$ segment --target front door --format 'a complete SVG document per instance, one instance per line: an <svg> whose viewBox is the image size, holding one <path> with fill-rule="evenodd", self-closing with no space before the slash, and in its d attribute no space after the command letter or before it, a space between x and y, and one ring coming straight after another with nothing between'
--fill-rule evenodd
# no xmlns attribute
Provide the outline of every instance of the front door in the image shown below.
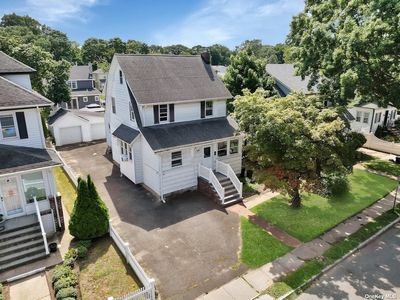
<svg viewBox="0 0 400 300"><path fill-rule="evenodd" d="M0 195L6 217L15 217L24 214L24 210L23 206L22 199L19 192L17 178L15 177L9 177L11 178L1 179L0 182Z"/></svg>
<svg viewBox="0 0 400 300"><path fill-rule="evenodd" d="M212 145L208 145L203 147L202 156L202 165L203 165L208 168L213 169L213 152Z"/></svg>

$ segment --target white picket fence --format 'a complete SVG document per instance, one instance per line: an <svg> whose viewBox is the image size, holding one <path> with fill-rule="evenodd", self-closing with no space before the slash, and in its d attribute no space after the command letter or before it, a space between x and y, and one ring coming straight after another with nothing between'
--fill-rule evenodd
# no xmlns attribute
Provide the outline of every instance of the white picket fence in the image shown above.
<svg viewBox="0 0 400 300"><path fill-rule="evenodd" d="M110 222L110 236L113 240L139 279L144 286L138 290L121 297L116 298L112 297L109 297L108 300L155 300L155 279L149 278L136 259L133 255L129 248L129 243L124 242Z"/></svg>

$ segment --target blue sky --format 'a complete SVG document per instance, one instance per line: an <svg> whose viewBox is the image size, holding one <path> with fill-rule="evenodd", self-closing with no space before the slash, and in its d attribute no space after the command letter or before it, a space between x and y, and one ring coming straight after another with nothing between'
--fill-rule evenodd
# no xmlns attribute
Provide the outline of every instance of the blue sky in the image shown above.
<svg viewBox="0 0 400 300"><path fill-rule="evenodd" d="M167 45L180 43L190 47L199 44L206 46L216 43L220 43L232 48L247 39L260 39L266 44L275 44L284 41L289 30L289 26L292 16L300 12L304 5L303 0L168 0L62 0L0 0L0 14L15 12L19 14L27 14L52 27L67 33L69 38L81 43L89 37L106 38L119 37L124 40L135 39L151 44Z"/></svg>

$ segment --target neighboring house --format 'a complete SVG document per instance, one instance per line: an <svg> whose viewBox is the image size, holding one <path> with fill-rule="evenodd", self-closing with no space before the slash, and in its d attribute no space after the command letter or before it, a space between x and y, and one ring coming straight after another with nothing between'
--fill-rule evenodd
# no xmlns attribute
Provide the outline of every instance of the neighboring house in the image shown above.
<svg viewBox="0 0 400 300"><path fill-rule="evenodd" d="M35 70L0 52L0 200L0 212L2 221L0 225L0 272L5 269L22 264L30 260L46 256L48 252L46 234L53 234L61 223L61 203L56 200L57 191L52 169L62 164L54 150L46 149L40 114L41 109L45 107L51 107L52 102L31 89L30 76Z"/></svg>
<svg viewBox="0 0 400 300"><path fill-rule="evenodd" d="M60 107L56 112L51 115L48 120L49 129L53 137L54 137L56 146L60 146L77 143L94 141L95 140L105 139L104 113L102 112L88 111L83 109L79 110L66 110Z"/></svg>
<svg viewBox="0 0 400 300"><path fill-rule="evenodd" d="M354 131L367 134L368 133L375 133L376 129L379 125L384 126L388 126L392 124L397 117L397 112L396 108L390 105L386 107L380 107L374 103L367 103L361 105L348 107L344 114L350 124L351 129ZM308 85L310 79L307 75L303 80L300 76L296 75L296 71L293 64L267 64L266 69L269 74L274 80L279 94L284 97L293 92L300 92L306 94L314 94L318 93L316 86L309 90ZM329 102L325 102L325 106L329 106Z"/></svg>
<svg viewBox="0 0 400 300"><path fill-rule="evenodd" d="M237 201L241 201L242 187L236 175L241 172L243 135L237 132L237 125L231 118L227 117L226 100L233 97L211 67L209 54L203 54L198 56L153 55L115 55L111 64L107 82L105 119L107 142L112 151L112 159L119 165L121 173L135 183L142 184L162 199L177 192L199 188L215 197L218 202L225 205Z"/></svg>
<svg viewBox="0 0 400 300"><path fill-rule="evenodd" d="M212 68L221 79L223 79L224 76L226 72L227 68L226 66L220 65L213 65Z"/></svg>
<svg viewBox="0 0 400 300"><path fill-rule="evenodd" d="M71 99L69 102L63 103L60 106L67 109L81 109L91 104L100 104L100 98L101 92L95 88L95 82L93 78L92 66L90 64L83 66L77 66L75 65L71 67L70 72L69 78L67 82L71 90Z"/></svg>
<svg viewBox="0 0 400 300"><path fill-rule="evenodd" d="M105 86L107 77L107 73L105 72L101 69L97 69L96 71L93 71L93 78L95 82L95 86L98 90L103 91Z"/></svg>

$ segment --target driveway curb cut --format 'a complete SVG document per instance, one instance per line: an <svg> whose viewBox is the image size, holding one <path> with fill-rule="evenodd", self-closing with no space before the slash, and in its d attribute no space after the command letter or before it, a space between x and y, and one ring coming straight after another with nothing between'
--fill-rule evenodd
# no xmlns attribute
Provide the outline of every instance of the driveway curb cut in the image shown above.
<svg viewBox="0 0 400 300"><path fill-rule="evenodd" d="M305 286L310 283L314 281L347 258L362 248L392 227L397 223L400 222L400 217L399 217L390 223L363 242L355 248L336 261L332 264L324 268L321 272L316 275L315 275L301 285L295 289L278 298L278 300L283 300L285 299Z"/></svg>

